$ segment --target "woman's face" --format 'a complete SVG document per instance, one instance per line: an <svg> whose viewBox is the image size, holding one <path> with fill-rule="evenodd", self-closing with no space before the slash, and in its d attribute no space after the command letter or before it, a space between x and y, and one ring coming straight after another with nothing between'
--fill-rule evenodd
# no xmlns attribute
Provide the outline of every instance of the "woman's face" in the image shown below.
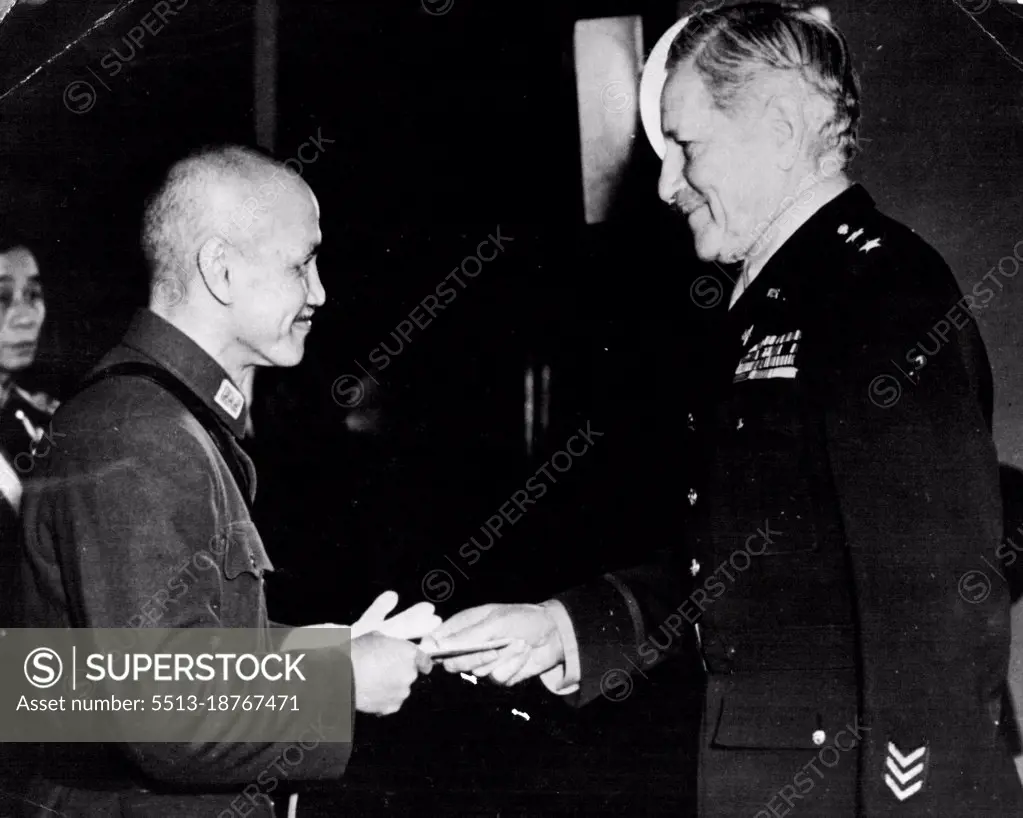
<svg viewBox="0 0 1023 818"><path fill-rule="evenodd" d="M17 372L30 366L35 358L39 336L45 317L45 306L37 263L29 250L23 247L17 247L0 254L0 372Z"/></svg>

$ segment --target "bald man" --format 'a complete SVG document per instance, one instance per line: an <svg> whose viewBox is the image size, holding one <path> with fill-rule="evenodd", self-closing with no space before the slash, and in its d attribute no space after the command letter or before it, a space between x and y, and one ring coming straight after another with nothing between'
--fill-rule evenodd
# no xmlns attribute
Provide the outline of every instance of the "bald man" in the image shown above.
<svg viewBox="0 0 1023 818"><path fill-rule="evenodd" d="M120 344L107 354L79 393L63 405L55 422L64 435L46 465L44 486L25 495L26 617L32 627L270 628L263 586L265 572L273 568L249 514L255 486L253 466L236 441L244 432L252 376L258 366L294 366L301 361L316 311L326 300L315 257L321 240L318 201L304 181L265 157L245 149L230 147L202 151L177 163L146 206L142 241L152 277L149 308L138 313ZM29 801L39 816L272 816L281 795L300 781L338 779L345 769L350 745L322 743L303 750L299 761L280 767L282 753L294 744L197 744L101 745L90 744L46 745L49 760L33 785ZM370 632L351 641L351 662L357 711L378 714L395 713L428 662L411 642ZM304 663L348 663L340 649L308 652Z"/></svg>

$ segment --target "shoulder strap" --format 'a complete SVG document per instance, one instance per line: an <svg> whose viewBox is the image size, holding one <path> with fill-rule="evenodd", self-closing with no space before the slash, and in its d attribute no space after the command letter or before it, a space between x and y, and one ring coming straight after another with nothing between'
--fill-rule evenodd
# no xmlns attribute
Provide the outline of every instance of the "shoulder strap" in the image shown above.
<svg viewBox="0 0 1023 818"><path fill-rule="evenodd" d="M106 367L88 378L80 387L79 392L100 381L115 377L139 377L155 383L173 395L195 418L210 436L229 468L251 514L250 482L247 471L239 459L233 447L230 432L212 410L204 403L183 383L169 371L161 367L144 362L128 361Z"/></svg>

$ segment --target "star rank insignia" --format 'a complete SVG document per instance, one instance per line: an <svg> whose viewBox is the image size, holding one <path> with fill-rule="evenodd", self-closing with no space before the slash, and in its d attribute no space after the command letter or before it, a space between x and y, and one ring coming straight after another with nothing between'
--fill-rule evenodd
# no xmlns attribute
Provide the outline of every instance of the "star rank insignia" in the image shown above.
<svg viewBox="0 0 1023 818"><path fill-rule="evenodd" d="M752 325L742 334L742 341L745 347L748 343L750 337L754 328L754 325Z"/></svg>
<svg viewBox="0 0 1023 818"><path fill-rule="evenodd" d="M929 758L929 748L924 745L905 755L890 741L887 746L884 780L886 785L899 801L904 801L919 792L925 783Z"/></svg>
<svg viewBox="0 0 1023 818"><path fill-rule="evenodd" d="M859 249L860 252L868 253L870 250L875 249L880 247L881 245L880 239L874 238L868 241L862 246Z"/></svg>
<svg viewBox="0 0 1023 818"><path fill-rule="evenodd" d="M690 567L690 571L691 575L695 577L699 572L701 568L700 563L695 559L693 559Z"/></svg>

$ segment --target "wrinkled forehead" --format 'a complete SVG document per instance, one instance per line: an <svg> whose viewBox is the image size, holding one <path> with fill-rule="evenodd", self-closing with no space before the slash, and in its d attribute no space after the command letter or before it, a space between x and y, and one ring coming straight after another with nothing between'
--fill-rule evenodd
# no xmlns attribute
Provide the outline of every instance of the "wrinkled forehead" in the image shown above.
<svg viewBox="0 0 1023 818"><path fill-rule="evenodd" d="M692 65L690 60L678 66L668 74L661 96L661 111L662 129L665 134L685 138L700 133L705 133L710 127L713 114L715 110L711 97L702 78Z"/></svg>
<svg viewBox="0 0 1023 818"><path fill-rule="evenodd" d="M39 276L39 271L37 262L33 254L26 247L15 247L0 253L0 278L27 280Z"/></svg>

